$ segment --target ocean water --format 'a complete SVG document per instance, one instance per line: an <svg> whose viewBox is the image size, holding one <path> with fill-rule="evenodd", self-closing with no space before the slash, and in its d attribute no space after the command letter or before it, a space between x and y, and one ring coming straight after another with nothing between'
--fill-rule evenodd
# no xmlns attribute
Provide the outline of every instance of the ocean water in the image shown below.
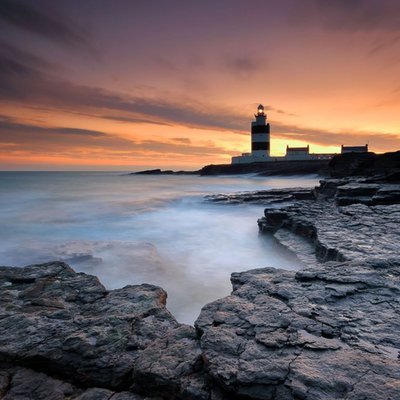
<svg viewBox="0 0 400 400"><path fill-rule="evenodd" d="M149 283L161 286L168 292L167 306L179 321L192 324L205 304L231 292L230 273L268 266L289 269L299 268L298 261L275 246L271 237L258 234L257 219L263 215L263 207L259 205L225 205L204 201L204 195L289 187L312 187L318 183L317 176L264 178L247 176L227 177L171 176L150 176L111 172L0 172L0 265L21 266L55 260L64 260L76 270L96 275L107 288L112 289L131 284Z"/></svg>

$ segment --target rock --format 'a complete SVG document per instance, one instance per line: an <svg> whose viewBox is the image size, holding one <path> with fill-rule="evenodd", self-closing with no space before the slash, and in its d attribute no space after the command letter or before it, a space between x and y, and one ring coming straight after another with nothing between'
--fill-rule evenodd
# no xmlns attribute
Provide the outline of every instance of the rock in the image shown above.
<svg viewBox="0 0 400 400"><path fill-rule="evenodd" d="M383 204L383 205L398 204L400 203L400 185L385 185L382 187L380 187L378 191L373 195L372 200L372 204L376 205Z"/></svg>
<svg viewBox="0 0 400 400"><path fill-rule="evenodd" d="M291 189L281 189L265 190L249 192L243 192L227 194L208 195L204 197L206 201L209 201L224 204L238 204L247 203L267 205L290 203L295 200L314 200L315 197L313 189L303 188L295 188Z"/></svg>
<svg viewBox="0 0 400 400"><path fill-rule="evenodd" d="M23 368L9 368L8 370L3 372L3 374L7 374L8 384L6 388L2 392L1 399L6 400L24 400L28 399L37 400L65 400L73 396L77 396L81 391L72 385L50 377L42 373L35 372L31 370Z"/></svg>
<svg viewBox="0 0 400 400"><path fill-rule="evenodd" d="M400 346L398 334L400 305L398 298L400 287L399 260L391 262L349 263L330 263L296 273L266 268L232 275L233 293L229 296L205 306L195 324L201 338L201 347L210 376L233 398L241 396L251 399L366 399L394 399L400 396L400 374L397 357Z"/></svg>
<svg viewBox="0 0 400 400"><path fill-rule="evenodd" d="M400 166L400 151L382 154L366 153L348 153L337 155L330 160L328 168L330 177L339 178L353 176L367 176L365 177L377 176L381 179L387 180L393 182L399 182Z"/></svg>
<svg viewBox="0 0 400 400"><path fill-rule="evenodd" d="M310 265L310 244L314 247L316 260L320 262L369 259L374 253L382 257L396 257L398 253L397 247L400 219L400 209L399 186L385 183L377 184L358 182L353 180L349 182L334 180L321 181L321 187L316 189L315 194L316 201L295 201L278 209L271 207L265 208L265 216L258 221L261 232L273 233L280 243L289 249L293 249L302 261ZM302 238L304 246L296 237ZM309 242L304 244L304 239ZM366 201L360 201L361 197Z"/></svg>
<svg viewBox="0 0 400 400"><path fill-rule="evenodd" d="M0 395L2 400L68 400L72 399L77 400L106 400L110 399L125 400L146 400L142 396L129 392L113 392L109 390L100 388L93 388L85 390L49 376L43 373L32 371L34 370L18 367L11 367L9 366L6 371L0 369ZM1 383L4 377L6 377L6 385L3 387ZM147 400L152 400L148 397Z"/></svg>
<svg viewBox="0 0 400 400"><path fill-rule="evenodd" d="M178 393L190 390L193 381L195 386L199 377L194 374L201 369L198 344L195 338L193 327L180 325L165 307L166 294L161 288L145 284L109 291L102 286L96 277L75 272L64 263L57 262L21 268L0 267L0 363L7 363L13 366L21 366L85 388L103 387L113 392L126 390L137 385L136 379L140 378L148 384L151 376L151 389L156 394L163 390ZM152 359L156 361L162 352L160 366L146 364L146 360Z"/></svg>
<svg viewBox="0 0 400 400"><path fill-rule="evenodd" d="M156 169L153 169L149 170L145 170L132 173L128 174L131 175L199 175L199 171L180 171L166 170Z"/></svg>
<svg viewBox="0 0 400 400"><path fill-rule="evenodd" d="M134 389L139 392L145 394L153 394L165 395L166 392L177 395L183 390L182 397L195 400L207 399L209 394L205 387L205 383L202 373L202 363L201 352L195 330L190 326L183 325L172 331L161 340L155 341L142 351L135 363L133 374L134 382ZM182 377L190 377L190 378L182 386Z"/></svg>
<svg viewBox="0 0 400 400"><path fill-rule="evenodd" d="M351 179L324 180L316 189L281 190L211 196L207 200L223 203L253 202L266 205L265 216L258 221L261 231L273 235L278 243L295 253L305 268L297 272L266 268L232 274L233 291L231 295L204 306L194 327L178 323L166 308L167 293L161 288L147 284L130 286L110 291L106 290L96 277L76 272L65 263L56 262L19 268L0 267L0 398L7 400L93 399L134 400L259 400L400 399L400 340L398 334L400 327L400 263L398 248L400 219L399 186L384 179Z"/></svg>
<svg viewBox="0 0 400 400"><path fill-rule="evenodd" d="M215 165L213 164L203 167L199 172L201 176L218 175L232 175L256 173L261 176L286 175L300 175L309 174L324 173L330 160L302 160L300 161L282 161L260 162L245 164L223 164Z"/></svg>

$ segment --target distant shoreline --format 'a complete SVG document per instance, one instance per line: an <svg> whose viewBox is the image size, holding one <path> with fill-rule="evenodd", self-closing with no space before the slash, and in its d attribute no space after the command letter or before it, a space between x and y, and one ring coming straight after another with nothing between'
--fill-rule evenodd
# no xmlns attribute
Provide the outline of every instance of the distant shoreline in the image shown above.
<svg viewBox="0 0 400 400"><path fill-rule="evenodd" d="M280 175L289 176L311 174L317 174L323 177L368 176L372 174L386 174L390 171L394 172L399 170L400 166L400 151L381 154L370 153L349 153L336 155L332 159L316 160L281 161L261 162L245 164L211 164L195 171L179 171L155 169L145 170L131 173L128 175L187 175L210 176L229 175L254 174L258 176L269 176Z"/></svg>
<svg viewBox="0 0 400 400"><path fill-rule="evenodd" d="M305 160L300 161L285 161L261 162L246 164L212 164L205 166L199 170L193 171L179 171L155 169L145 170L131 173L131 175L192 175L207 176L230 175L236 175L253 173L261 176L284 175L295 175L312 174L316 173L322 175L326 169L330 160Z"/></svg>

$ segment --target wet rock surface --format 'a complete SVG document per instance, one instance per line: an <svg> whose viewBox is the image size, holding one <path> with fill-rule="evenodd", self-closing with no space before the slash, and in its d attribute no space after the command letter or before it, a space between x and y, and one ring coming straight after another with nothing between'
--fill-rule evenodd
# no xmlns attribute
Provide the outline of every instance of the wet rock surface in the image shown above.
<svg viewBox="0 0 400 400"><path fill-rule="evenodd" d="M261 232L274 235L278 244L294 252L307 267L297 272L266 268L232 274L233 291L231 295L204 306L194 327L179 324L166 308L166 292L161 288L146 284L107 291L94 276L74 272L67 264L57 262L18 268L0 267L0 399L158 400L169 399L220 400L273 399L280 400L377 399L394 400L400 398L400 317L400 279L399 238L400 208L397 184L379 179L339 179L323 180L318 188L268 191L212 196L206 200L231 204L250 202L266 205L265 216L258 221Z"/></svg>
<svg viewBox="0 0 400 400"><path fill-rule="evenodd" d="M314 199L314 194L312 189L306 188L295 188L291 189L284 189L264 190L249 192L243 192L227 194L223 194L209 195L205 196L205 201L210 201L215 203L228 204L239 204L246 203L268 205L278 204L279 206L283 203L289 203L295 200L310 200Z"/></svg>

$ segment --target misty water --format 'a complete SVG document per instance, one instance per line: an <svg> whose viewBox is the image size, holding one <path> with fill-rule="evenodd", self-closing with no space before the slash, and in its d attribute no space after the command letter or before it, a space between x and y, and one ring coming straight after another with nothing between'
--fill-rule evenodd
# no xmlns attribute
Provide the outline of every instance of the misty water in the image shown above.
<svg viewBox="0 0 400 400"><path fill-rule="evenodd" d="M258 234L257 219L262 216L264 207L259 205L225 205L204 201L204 195L289 187L312 187L318 182L317 176L264 178L247 176L228 177L168 176L143 176L120 173L82 172L0 172L0 265L21 266L61 259L78 271L96 275L107 288L112 289L131 284L149 283L161 286L168 292L168 307L179 321L192 324L206 303L229 294L231 290L230 273L268 266L296 270L300 265L291 256L278 249L270 237Z"/></svg>

